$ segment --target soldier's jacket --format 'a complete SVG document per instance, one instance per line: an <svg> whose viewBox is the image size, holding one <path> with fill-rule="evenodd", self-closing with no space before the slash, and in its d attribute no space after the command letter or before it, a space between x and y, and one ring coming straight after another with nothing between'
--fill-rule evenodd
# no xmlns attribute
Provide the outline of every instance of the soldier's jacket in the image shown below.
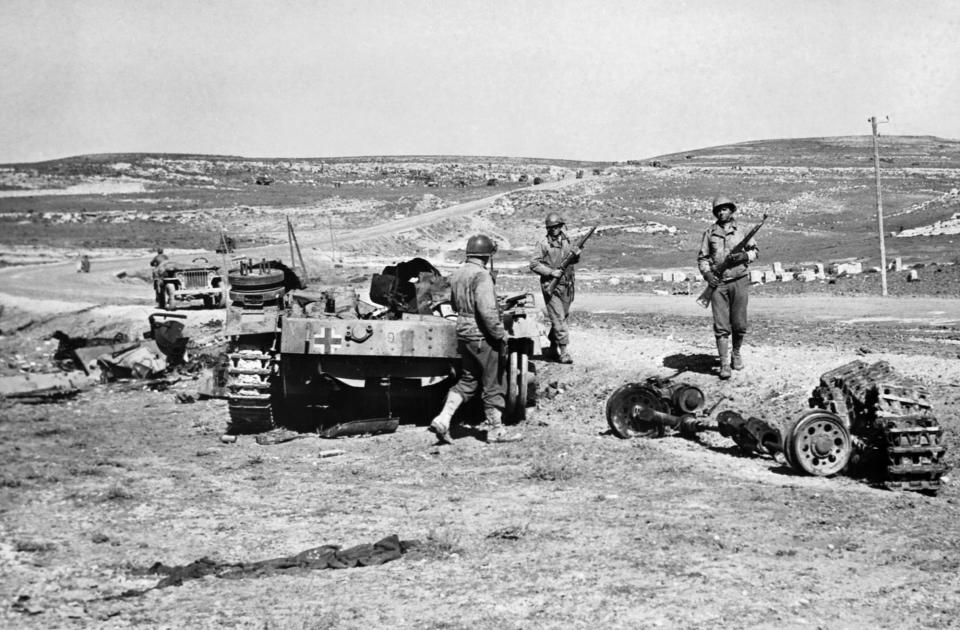
<svg viewBox="0 0 960 630"><path fill-rule="evenodd" d="M473 340L485 338L492 343L506 338L507 334L502 323L497 304L495 286L489 272L476 259L469 259L450 276L451 304L458 313L457 326L458 339Z"/></svg>
<svg viewBox="0 0 960 630"><path fill-rule="evenodd" d="M698 256L698 266L701 273L714 272L717 267L725 258L731 249L737 245L743 238L743 234L739 229L735 221L731 220L723 226L718 222L713 224L703 235ZM731 281L744 276L747 272L747 264L740 264L725 270L719 280L724 281ZM758 258L758 245L752 237L744 249L748 255L750 263Z"/></svg>
<svg viewBox="0 0 960 630"><path fill-rule="evenodd" d="M552 239L548 236L544 241L538 242L535 249L537 253L530 263L530 269L540 275L541 288L545 290L547 285L552 281L551 271L560 267L561 263L567 255L574 251L574 247L566 235L561 233L557 239ZM558 284L557 293L561 294L573 292L575 277L575 265L571 264L566 269ZM577 262L578 258L573 261Z"/></svg>

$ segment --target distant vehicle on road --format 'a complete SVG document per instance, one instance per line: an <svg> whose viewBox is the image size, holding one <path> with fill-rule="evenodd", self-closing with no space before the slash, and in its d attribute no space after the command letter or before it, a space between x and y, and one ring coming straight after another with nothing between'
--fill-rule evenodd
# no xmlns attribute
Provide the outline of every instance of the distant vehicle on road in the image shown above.
<svg viewBox="0 0 960 630"><path fill-rule="evenodd" d="M223 277L218 266L210 264L206 258L198 257L189 262L178 261L169 259L161 261L154 267L153 278L155 297L158 307L170 311L176 310L178 303L200 298L205 308L219 308L223 306Z"/></svg>

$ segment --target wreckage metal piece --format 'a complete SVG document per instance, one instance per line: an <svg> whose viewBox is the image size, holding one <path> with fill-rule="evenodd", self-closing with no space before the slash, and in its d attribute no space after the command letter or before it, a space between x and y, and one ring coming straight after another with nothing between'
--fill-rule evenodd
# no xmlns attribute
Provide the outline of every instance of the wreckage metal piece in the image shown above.
<svg viewBox="0 0 960 630"><path fill-rule="evenodd" d="M671 400L676 408L687 414L692 414L702 409L705 405L705 396L703 392L700 388L684 383L676 383L671 385Z"/></svg>
<svg viewBox="0 0 960 630"><path fill-rule="evenodd" d="M731 410L725 410L718 415L717 422L717 429L720 434L731 439L743 450L749 452L756 452L772 455L783 450L783 441L779 429L756 417L745 418L738 412Z"/></svg>
<svg viewBox="0 0 960 630"><path fill-rule="evenodd" d="M645 408L652 412L669 413L669 402L652 389L645 385L637 383L631 383L618 388L609 398L606 405L606 415L608 423L611 429L618 437L626 439L636 437L662 437L665 433L665 425L661 422L657 422L653 414L643 416L639 412Z"/></svg>
<svg viewBox="0 0 960 630"><path fill-rule="evenodd" d="M387 417L385 418L376 418L357 420L341 423L335 425L318 432L319 436L325 438L330 438L369 434L370 435L395 432L399 425L399 418L393 417Z"/></svg>
<svg viewBox="0 0 960 630"><path fill-rule="evenodd" d="M614 433L621 438L644 437L662 437L668 428L679 431L687 436L706 429L706 425L693 414L704 407L705 398L701 389L685 383L674 383L660 377L651 377L643 383L626 384L614 392L607 401L606 414L609 426Z"/></svg>
<svg viewBox="0 0 960 630"><path fill-rule="evenodd" d="M898 374L886 361L880 361L869 365L858 359L821 375L821 386L814 391L810 403L812 407L830 408L840 415L841 408L835 405L837 392L842 393L847 423L856 447L855 463L867 469L873 464L882 469L882 481L887 488L935 493L940 489L942 476L949 469L944 460L946 448L942 443L943 432L934 414L926 389L910 379ZM834 394L826 395L827 388Z"/></svg>
<svg viewBox="0 0 960 630"><path fill-rule="evenodd" d="M796 419L785 433L784 452L787 460L794 469L816 476L830 476L845 470L853 452L851 437L843 419L830 411L815 409L804 412Z"/></svg>

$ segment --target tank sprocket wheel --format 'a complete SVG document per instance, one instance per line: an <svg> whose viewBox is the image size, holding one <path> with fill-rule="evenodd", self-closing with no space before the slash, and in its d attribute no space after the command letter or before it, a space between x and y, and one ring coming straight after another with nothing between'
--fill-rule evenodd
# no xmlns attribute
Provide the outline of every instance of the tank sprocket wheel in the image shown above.
<svg viewBox="0 0 960 630"><path fill-rule="evenodd" d="M847 466L853 451L852 440L843 420L835 414L824 410L816 409L806 412L794 421L787 431L785 441L785 455L787 460L794 469L815 476L829 476L839 473Z"/></svg>
<svg viewBox="0 0 960 630"><path fill-rule="evenodd" d="M624 439L636 437L662 437L665 433L665 428L661 423L636 419L634 411L637 406L645 406L657 411L669 413L666 402L661 397L644 385L637 383L631 383L622 386L613 392L608 399L606 406L606 415L609 426L615 435Z"/></svg>

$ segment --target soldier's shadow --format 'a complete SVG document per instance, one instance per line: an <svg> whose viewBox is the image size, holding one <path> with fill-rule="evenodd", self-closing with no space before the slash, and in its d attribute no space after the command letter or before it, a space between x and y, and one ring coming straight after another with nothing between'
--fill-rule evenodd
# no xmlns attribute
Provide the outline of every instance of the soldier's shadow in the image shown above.
<svg viewBox="0 0 960 630"><path fill-rule="evenodd" d="M717 356L710 354L696 353L690 354L679 353L667 356L663 360L663 366L673 370L694 372L705 374L715 374L719 365L719 361Z"/></svg>

